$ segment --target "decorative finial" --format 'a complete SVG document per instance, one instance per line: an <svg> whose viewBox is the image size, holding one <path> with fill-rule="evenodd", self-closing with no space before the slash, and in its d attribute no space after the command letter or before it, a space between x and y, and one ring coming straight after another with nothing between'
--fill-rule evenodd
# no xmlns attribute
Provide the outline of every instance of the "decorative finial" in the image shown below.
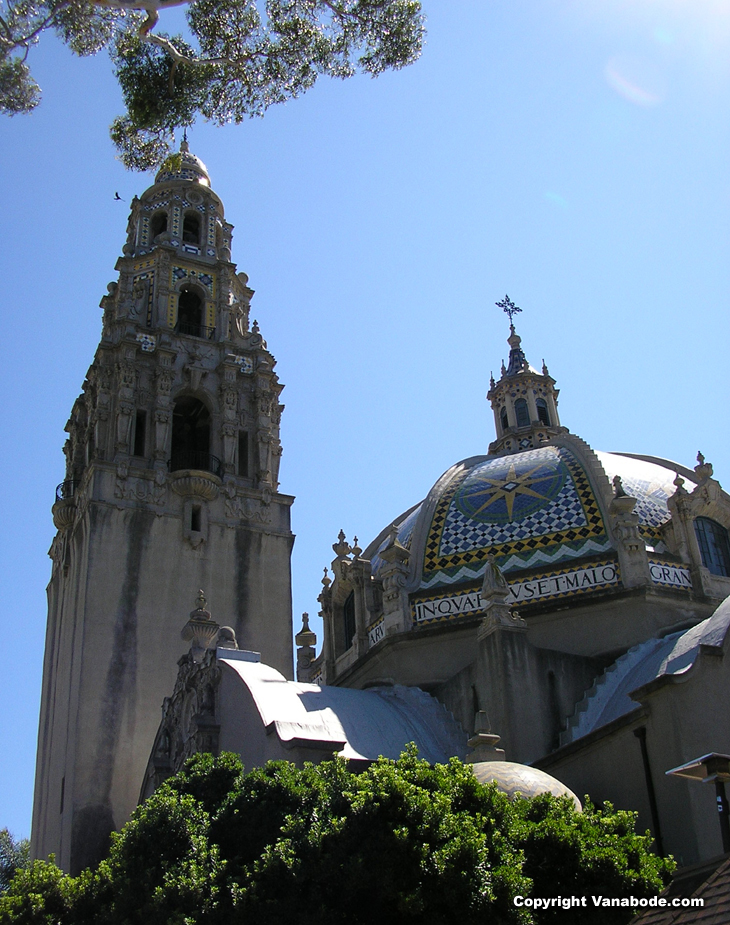
<svg viewBox="0 0 730 925"><path fill-rule="evenodd" d="M612 481L614 488L614 497L617 498L623 497L627 497L627 494L623 487L621 478L618 474L613 477Z"/></svg>
<svg viewBox="0 0 730 925"><path fill-rule="evenodd" d="M354 544L350 551L354 557L354 558L358 558L361 554L363 550L358 546L358 539L356 535L354 538Z"/></svg>
<svg viewBox="0 0 730 925"><path fill-rule="evenodd" d="M187 139L187 132L186 128L184 128L182 140L180 146L180 153L189 153L189 145Z"/></svg>
<svg viewBox="0 0 730 925"><path fill-rule="evenodd" d="M546 377L550 376L549 375L548 369L546 365L544 358L542 361L542 375Z"/></svg>
<svg viewBox="0 0 730 925"><path fill-rule="evenodd" d="M495 303L496 306L502 308L504 312L508 314L510 321L510 329L514 332L513 316L518 313L522 313L522 309L516 306L514 302L506 294L504 300Z"/></svg>
<svg viewBox="0 0 730 925"><path fill-rule="evenodd" d="M495 388L496 384L494 379L493 372L490 371L490 388L493 389Z"/></svg>
<svg viewBox="0 0 730 925"><path fill-rule="evenodd" d="M210 613L206 608L207 603L204 593L201 589L195 602L199 605L190 613L189 620L182 629L181 636L183 640L191 642L190 652L195 663L199 663L208 648L214 645L214 641L218 635L220 627L212 618Z"/></svg>
<svg viewBox="0 0 730 925"><path fill-rule="evenodd" d="M488 716L485 711L480 710L475 714L474 729L474 734L467 742L468 747L474 751L466 758L466 762L472 764L494 761L505 761L505 751L496 747L501 737L490 732L490 725Z"/></svg>
<svg viewBox="0 0 730 925"><path fill-rule="evenodd" d="M309 616L307 612L302 613L302 625L301 630L295 635L295 642L297 646L304 647L308 647L316 645L316 636L310 628L309 623Z"/></svg>
<svg viewBox="0 0 730 925"><path fill-rule="evenodd" d="M255 334L259 334L260 329L257 320L253 321L252 329L252 333Z"/></svg>
<svg viewBox="0 0 730 925"><path fill-rule="evenodd" d="M207 601L202 588L198 593L196 600L197 607L190 613L191 619L199 619L209 620L211 619L211 615L207 608Z"/></svg>
<svg viewBox="0 0 730 925"><path fill-rule="evenodd" d="M483 598L488 599L493 599L506 600L509 593L509 585L500 567L498 566L494 555L490 554L487 558L481 592Z"/></svg>
<svg viewBox="0 0 730 925"><path fill-rule="evenodd" d="M501 367L501 376L503 377L505 376L507 371L505 365L504 360L502 360Z"/></svg>
<svg viewBox="0 0 730 925"><path fill-rule="evenodd" d="M343 530L340 530L337 543L333 544L332 548L338 558L344 558L351 552L351 548L346 541L346 538Z"/></svg>
<svg viewBox="0 0 730 925"><path fill-rule="evenodd" d="M328 568L324 566L324 574L321 582L325 589L329 587L332 582L328 575Z"/></svg>
<svg viewBox="0 0 730 925"><path fill-rule="evenodd" d="M677 494L687 494L686 489L684 489L685 479L681 477L680 473L676 473L676 477L673 481L673 485L675 486Z"/></svg>
<svg viewBox="0 0 730 925"><path fill-rule="evenodd" d="M694 467L695 471L701 480L711 477L713 474L713 467L711 463L706 463L704 455L698 451L697 458L698 465Z"/></svg>

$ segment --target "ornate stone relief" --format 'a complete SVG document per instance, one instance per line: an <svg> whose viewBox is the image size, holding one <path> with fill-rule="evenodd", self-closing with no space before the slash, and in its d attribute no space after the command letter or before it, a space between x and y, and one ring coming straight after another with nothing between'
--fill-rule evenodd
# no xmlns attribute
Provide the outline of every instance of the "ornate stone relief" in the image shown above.
<svg viewBox="0 0 730 925"><path fill-rule="evenodd" d="M224 490L225 498L225 514L228 519L244 520L255 523L266 524L271 523L272 515L270 506L271 498L271 493L265 491L261 493L261 501L253 498L238 490L234 482L230 481L226 485Z"/></svg>
<svg viewBox="0 0 730 925"><path fill-rule="evenodd" d="M145 477L129 477L129 466L125 463L120 463L117 467L114 494L117 499L159 505L163 505L165 500L167 479L164 471L156 470L153 478Z"/></svg>

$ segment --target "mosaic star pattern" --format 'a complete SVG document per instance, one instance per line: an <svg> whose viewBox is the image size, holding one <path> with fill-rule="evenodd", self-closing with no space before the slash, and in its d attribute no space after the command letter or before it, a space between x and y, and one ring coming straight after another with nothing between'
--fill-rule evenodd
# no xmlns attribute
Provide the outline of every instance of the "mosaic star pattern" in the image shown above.
<svg viewBox="0 0 730 925"><path fill-rule="evenodd" d="M567 558L594 551L607 543L607 536L597 502L583 469L566 448L543 447L515 455L482 461L455 477L437 504L426 543L423 578L431 584L439 572L445 580L465 566L478 566L491 552L504 562L509 556L509 571L518 567L522 560L525 568L536 550L543 550L555 560L564 549Z"/></svg>

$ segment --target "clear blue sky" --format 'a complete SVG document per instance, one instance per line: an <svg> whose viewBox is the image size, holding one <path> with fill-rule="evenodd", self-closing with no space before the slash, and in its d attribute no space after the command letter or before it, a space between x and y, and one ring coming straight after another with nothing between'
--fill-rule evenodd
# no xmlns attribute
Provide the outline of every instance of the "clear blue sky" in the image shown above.
<svg viewBox="0 0 730 925"><path fill-rule="evenodd" d="M321 575L340 527L363 546L398 514L422 498L443 471L461 458L485 452L494 430L484 393L507 351L505 317L493 304L507 293L524 309L517 326L533 366L544 358L559 385L561 422L598 449L650 453L693 465L698 448L728 482L728 208L730 204L730 3L712 0L425 0L429 38L421 61L401 73L320 84L308 95L238 128L195 127L190 136L192 150L205 161L235 229L233 257L256 291L253 308L285 384L281 489L294 495L294 613L316 612ZM50 512L55 485L63 479L63 428L100 336L100 303L125 238L127 204L152 178L126 172L115 160L106 127L122 107L107 58L78 60L51 39L30 56L45 98L33 116L1 120L2 220L4 451L2 455L2 703L0 715L0 823L21 836L29 833L52 523Z"/></svg>

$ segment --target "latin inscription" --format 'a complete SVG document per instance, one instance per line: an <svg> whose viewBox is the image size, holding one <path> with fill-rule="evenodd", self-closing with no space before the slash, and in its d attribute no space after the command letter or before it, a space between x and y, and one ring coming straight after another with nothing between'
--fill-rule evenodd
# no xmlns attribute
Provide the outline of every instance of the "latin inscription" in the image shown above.
<svg viewBox="0 0 730 925"><path fill-rule="evenodd" d="M605 587L619 584L618 566L613 563L604 563L593 567L575 570L555 575L509 583L509 593L508 604L524 603L552 597L588 591L595 588ZM485 608L480 591L474 591L432 600L416 601L413 605L416 622L453 618L461 615L478 612Z"/></svg>
<svg viewBox="0 0 730 925"><path fill-rule="evenodd" d="M372 626L368 630L369 645L371 648L374 646L384 638L384 621L382 620Z"/></svg>
<svg viewBox="0 0 730 925"><path fill-rule="evenodd" d="M660 585L691 590L692 586L690 571L686 568L681 567L660 562L653 560L649 560L649 569L652 582Z"/></svg>

